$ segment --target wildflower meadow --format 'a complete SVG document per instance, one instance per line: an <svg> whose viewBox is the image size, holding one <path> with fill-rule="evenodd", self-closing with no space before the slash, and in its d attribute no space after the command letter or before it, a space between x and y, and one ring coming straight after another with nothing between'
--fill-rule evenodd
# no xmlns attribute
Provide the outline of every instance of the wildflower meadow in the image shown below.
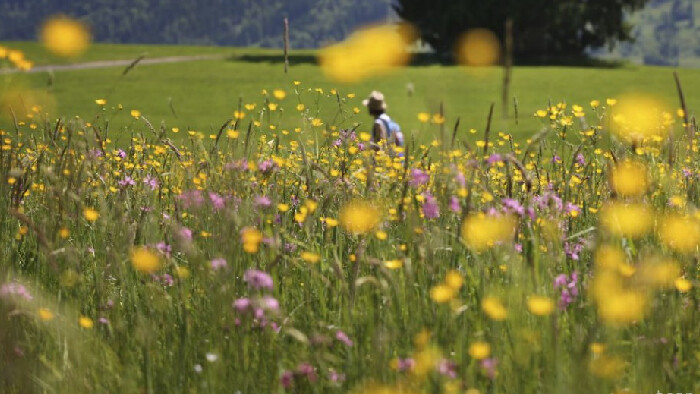
<svg viewBox="0 0 700 394"><path fill-rule="evenodd" d="M49 113L41 106L14 106L0 135L0 392L14 393L44 392L203 393L639 393L700 392L699 292L700 184L699 133L690 109L639 95L595 99L579 105L542 101L541 110L519 116L533 118L539 126L528 135L514 135L480 124L457 127L439 113L415 113L413 124L403 124L406 146L373 145L360 102L366 92L310 87L303 80L270 87L261 79L259 96L243 98L230 118L212 133L152 122L138 110L123 111L120 104L95 96L93 119ZM361 77L361 55L341 67L336 57L370 44L378 30L332 48L320 56L341 82ZM109 129L116 113L135 119L127 132ZM337 108L333 116L319 116L320 105ZM295 121L281 124L279 112L294 113ZM10 67L32 68L15 54ZM391 55L386 68L404 62Z"/></svg>

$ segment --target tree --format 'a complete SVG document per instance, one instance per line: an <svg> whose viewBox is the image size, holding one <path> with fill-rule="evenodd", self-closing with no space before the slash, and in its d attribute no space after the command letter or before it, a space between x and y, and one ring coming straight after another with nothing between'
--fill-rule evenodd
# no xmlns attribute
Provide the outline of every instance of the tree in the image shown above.
<svg viewBox="0 0 700 394"><path fill-rule="evenodd" d="M587 47L596 48L612 44L617 40L622 41L629 40L631 27L623 21L625 12L642 8L648 0L509 0L493 1L471 0L397 0L394 9L401 18L417 27L423 40L429 44L440 54L444 56L452 55L457 41L462 33L473 28L485 28L492 31L503 40L505 23L507 19L513 20L514 50L516 55L534 56L547 55L580 55Z"/></svg>

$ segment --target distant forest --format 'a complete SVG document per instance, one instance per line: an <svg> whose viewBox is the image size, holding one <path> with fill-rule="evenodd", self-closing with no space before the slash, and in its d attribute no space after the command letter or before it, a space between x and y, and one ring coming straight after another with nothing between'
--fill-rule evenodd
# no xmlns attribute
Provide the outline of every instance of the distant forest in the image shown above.
<svg viewBox="0 0 700 394"><path fill-rule="evenodd" d="M316 48L328 42L342 40L357 26L373 22L384 22L390 14L390 0L88 0L0 0L0 40L35 40L40 23L49 16L60 13L83 20L91 27L95 40L99 42L215 45L281 47L283 43L283 18L288 17L290 24L290 40L292 48Z"/></svg>

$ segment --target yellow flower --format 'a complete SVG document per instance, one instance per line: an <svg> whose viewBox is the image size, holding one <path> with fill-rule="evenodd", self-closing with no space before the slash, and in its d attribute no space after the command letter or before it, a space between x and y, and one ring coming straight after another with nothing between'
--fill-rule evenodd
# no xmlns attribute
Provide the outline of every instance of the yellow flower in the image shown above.
<svg viewBox="0 0 700 394"><path fill-rule="evenodd" d="M43 26L40 33L41 40L44 46L50 51L57 55L67 57L74 57L83 53L89 45L91 40L90 33L84 24L78 21L64 17L55 17L47 21Z"/></svg>
<svg viewBox="0 0 700 394"><path fill-rule="evenodd" d="M80 327L87 329L92 329L94 325L93 320L88 317L84 316L80 316L78 323L79 323Z"/></svg>
<svg viewBox="0 0 700 394"><path fill-rule="evenodd" d="M284 203L281 203L277 205L278 210L281 212L285 212L289 211L290 207L289 205Z"/></svg>
<svg viewBox="0 0 700 394"><path fill-rule="evenodd" d="M63 239L65 239L69 237L70 236L70 232L66 227L62 227L59 231L59 237Z"/></svg>
<svg viewBox="0 0 700 394"><path fill-rule="evenodd" d="M365 132L360 132L359 136L361 141L366 142L370 141L371 140L371 136L369 133Z"/></svg>
<svg viewBox="0 0 700 394"><path fill-rule="evenodd" d="M497 321L501 321L506 319L507 315L507 309L503 305L500 300L494 297L486 297L482 302L482 310L492 319Z"/></svg>
<svg viewBox="0 0 700 394"><path fill-rule="evenodd" d="M280 89L276 89L274 90L273 91L273 95L276 99L281 100L283 100L286 96L286 91Z"/></svg>
<svg viewBox="0 0 700 394"><path fill-rule="evenodd" d="M468 353L471 357L477 360L482 360L490 356L491 352L491 348L489 344L484 342L474 342L469 346Z"/></svg>
<svg viewBox="0 0 700 394"><path fill-rule="evenodd" d="M241 232L241 239L243 243L244 251L248 253L257 253L259 249L259 245L262 241L262 234L259 230L254 227L245 227Z"/></svg>
<svg viewBox="0 0 700 394"><path fill-rule="evenodd" d="M233 114L235 119L240 120L244 118L246 114L243 111L235 110Z"/></svg>
<svg viewBox="0 0 700 394"><path fill-rule="evenodd" d="M639 141L654 137L664 138L668 132L669 128L663 113L668 113L663 103L655 98L637 95L621 98L612 115L611 130L620 137L630 142ZM612 106L610 99L607 103Z"/></svg>
<svg viewBox="0 0 700 394"><path fill-rule="evenodd" d="M338 220L331 218L324 218L324 223L329 227L335 227L339 224Z"/></svg>
<svg viewBox="0 0 700 394"><path fill-rule="evenodd" d="M132 249L130 256L131 261L134 268L138 271L146 273L152 273L160 269L161 265L161 261L158 255L148 249L144 247L140 247Z"/></svg>
<svg viewBox="0 0 700 394"><path fill-rule="evenodd" d="M388 236L386 232L380 230L375 233L376 237L380 240L386 240Z"/></svg>
<svg viewBox="0 0 700 394"><path fill-rule="evenodd" d="M311 122L312 126L317 127L322 126L323 124L322 120L318 118L313 118Z"/></svg>
<svg viewBox="0 0 700 394"><path fill-rule="evenodd" d="M528 307L531 313L540 316L546 316L551 314L554 310L554 302L550 298L542 296L533 295L529 297L527 301Z"/></svg>
<svg viewBox="0 0 700 394"><path fill-rule="evenodd" d="M600 214L600 221L604 228L616 235L634 238L639 237L649 232L653 222L653 213L645 206L641 204L628 204L614 203L605 207Z"/></svg>
<svg viewBox="0 0 700 394"><path fill-rule="evenodd" d="M695 219L684 217L677 215L673 215L663 219L662 226L659 235L660 240L666 245L682 253L694 253L700 243L700 223Z"/></svg>
<svg viewBox="0 0 700 394"><path fill-rule="evenodd" d="M41 320L45 321L49 321L53 319L54 319L55 316L53 312L46 308L41 308L38 310L38 314Z"/></svg>
<svg viewBox="0 0 700 394"><path fill-rule="evenodd" d="M422 123L427 123L430 119L430 114L425 112L422 112L418 114L418 120Z"/></svg>
<svg viewBox="0 0 700 394"><path fill-rule="evenodd" d="M360 81L366 78L387 72L409 62L411 55L406 45L414 41L416 34L415 30L407 24L396 26L387 24L361 29L354 32L343 42L319 50L319 61L322 72L331 79L345 83L351 83Z"/></svg>
<svg viewBox="0 0 700 394"><path fill-rule="evenodd" d="M639 271L640 280L645 284L657 288L671 288L674 286L676 279L680 276L681 272L680 266L675 261L668 259L660 260L652 259L641 264Z"/></svg>
<svg viewBox="0 0 700 394"><path fill-rule="evenodd" d="M516 225L516 220L510 216L488 216L480 212L479 214L468 217L462 226L461 233L462 238L468 246L478 251L486 249L499 242L503 242L507 241L513 236Z"/></svg>
<svg viewBox="0 0 700 394"><path fill-rule="evenodd" d="M190 277L190 270L186 267L182 266L178 266L175 270L176 275L181 279L186 279Z"/></svg>
<svg viewBox="0 0 700 394"><path fill-rule="evenodd" d="M312 264L316 263L320 261L321 257L320 255L312 252L311 252L306 251L301 253L301 257L304 261Z"/></svg>
<svg viewBox="0 0 700 394"><path fill-rule="evenodd" d="M83 212L83 214L86 220L93 222L97 220L99 218L99 214L95 209L91 208L85 208Z"/></svg>
<svg viewBox="0 0 700 394"><path fill-rule="evenodd" d="M276 103L270 103L269 102L268 107L271 111L276 111L278 107L278 104Z"/></svg>
<svg viewBox="0 0 700 394"><path fill-rule="evenodd" d="M674 284L675 286L678 291L684 293L689 291L692 287L692 285L690 281L682 277L680 277L675 280Z"/></svg>
<svg viewBox="0 0 700 394"><path fill-rule="evenodd" d="M140 116L141 118L141 112L139 110L133 109L130 111L130 115L135 118L138 119Z"/></svg>
<svg viewBox="0 0 700 394"><path fill-rule="evenodd" d="M397 259L393 260L389 260L384 262L385 267L389 269L397 269L402 267L403 265L403 260Z"/></svg>
<svg viewBox="0 0 700 394"><path fill-rule="evenodd" d="M613 171L610 177L612 189L623 196L638 196L644 193L647 189L649 184L648 180L646 167L642 163L629 160L627 160L620 163Z"/></svg>
<svg viewBox="0 0 700 394"><path fill-rule="evenodd" d="M96 98L95 103L98 105L102 106L106 105L107 102L106 99L97 99Z"/></svg>
<svg viewBox="0 0 700 394"><path fill-rule="evenodd" d="M433 301L437 303L444 303L449 301L454 297L455 293L454 289L447 285L438 285L431 288L430 292L430 296Z"/></svg>
<svg viewBox="0 0 700 394"><path fill-rule="evenodd" d="M454 270L450 270L447 274L445 280L445 284L449 287L456 292L462 287L464 280L462 276L458 271Z"/></svg>
<svg viewBox="0 0 700 394"><path fill-rule="evenodd" d="M501 50L500 43L496 35L488 29L473 29L466 32L460 39L458 45L458 59L461 64L471 66L487 66L495 64L500 57Z"/></svg>
<svg viewBox="0 0 700 394"><path fill-rule="evenodd" d="M373 204L367 201L355 200L346 204L341 210L339 216L340 224L349 232L357 235L366 233L374 229L380 223L380 212Z"/></svg>
<svg viewBox="0 0 700 394"><path fill-rule="evenodd" d="M598 299L598 313L602 320L611 325L626 325L642 319L646 313L647 303L646 296L640 291L617 291L611 292L603 299Z"/></svg>
<svg viewBox="0 0 700 394"><path fill-rule="evenodd" d="M590 102L590 106L595 109L596 108L600 106L600 101L598 100L593 100Z"/></svg>
<svg viewBox="0 0 700 394"><path fill-rule="evenodd" d="M297 105L296 108L299 111L303 111L305 109L305 105L301 103Z"/></svg>

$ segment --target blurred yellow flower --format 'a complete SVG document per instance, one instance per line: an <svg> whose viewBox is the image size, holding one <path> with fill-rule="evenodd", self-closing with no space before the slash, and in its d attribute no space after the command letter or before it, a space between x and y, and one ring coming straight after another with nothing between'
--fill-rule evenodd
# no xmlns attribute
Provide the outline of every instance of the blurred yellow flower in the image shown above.
<svg viewBox="0 0 700 394"><path fill-rule="evenodd" d="M379 25L358 30L353 33L343 42L321 49L319 53L319 63L324 74L334 80L345 83L351 83L360 81L368 77L383 73L407 63L411 56L407 49L408 45L414 41L417 36L415 30L407 24L399 25Z"/></svg>
<svg viewBox="0 0 700 394"><path fill-rule="evenodd" d="M38 314L41 320L45 321L49 321L53 319L54 319L55 316L53 312L46 308L41 308L38 310Z"/></svg>
<svg viewBox="0 0 700 394"><path fill-rule="evenodd" d="M626 160L617 165L612 172L610 180L612 189L622 196L638 196L643 194L648 189L649 183L646 166L639 162L630 160Z"/></svg>
<svg viewBox="0 0 700 394"><path fill-rule="evenodd" d="M669 259L651 259L643 262L638 270L639 277L643 284L656 288L671 288L674 286L676 279L681 275L681 269L677 262Z"/></svg>
<svg viewBox="0 0 700 394"><path fill-rule="evenodd" d="M397 269L402 267L403 265L403 260L397 259L393 260L389 260L384 262L384 266L389 269Z"/></svg>
<svg viewBox="0 0 700 394"><path fill-rule="evenodd" d="M97 99L96 98L95 103L98 105L102 106L106 105L107 102L106 99Z"/></svg>
<svg viewBox="0 0 700 394"><path fill-rule="evenodd" d="M482 360L490 356L491 352L491 348L489 344L485 342L473 342L469 347L468 352L469 356L477 360Z"/></svg>
<svg viewBox="0 0 700 394"><path fill-rule="evenodd" d="M131 116L137 119L140 117L141 117L141 112L138 110L134 109L130 111Z"/></svg>
<svg viewBox="0 0 700 394"><path fill-rule="evenodd" d="M276 89L274 90L273 91L273 95L276 99L281 100L283 100L286 96L286 91L280 89Z"/></svg>
<svg viewBox="0 0 700 394"><path fill-rule="evenodd" d="M89 45L91 40L91 36L86 26L82 22L61 16L51 18L45 22L40 31L40 37L43 44L47 49L57 55L67 57L74 57L83 53Z"/></svg>
<svg viewBox="0 0 700 394"><path fill-rule="evenodd" d="M445 284L449 287L456 292L462 287L464 280L462 276L458 271L454 270L450 270L447 274L445 280Z"/></svg>
<svg viewBox="0 0 700 394"><path fill-rule="evenodd" d="M491 319L499 321L505 320L507 316L507 310L498 298L493 297L489 296L482 300L482 309Z"/></svg>
<svg viewBox="0 0 700 394"><path fill-rule="evenodd" d="M659 100L651 96L635 95L630 95L620 99L612 114L611 128L613 132L623 139L629 142L636 142L655 137L665 138L669 130L669 125L663 114L668 113L663 103ZM612 100L608 99L608 105L614 105Z"/></svg>
<svg viewBox="0 0 700 394"><path fill-rule="evenodd" d="M692 287L692 285L690 281L682 277L678 277L674 282L676 289L680 292L684 293L689 291Z"/></svg>
<svg viewBox="0 0 700 394"><path fill-rule="evenodd" d="M671 215L663 219L661 228L659 232L659 238L665 245L678 251L684 253L694 253L700 243L700 223L695 218L683 217L679 215Z"/></svg>
<svg viewBox="0 0 700 394"><path fill-rule="evenodd" d="M496 64L501 56L501 48L499 40L495 34L489 30L479 28L467 31L460 39L458 45L458 60L460 64L471 66L487 66Z"/></svg>
<svg viewBox="0 0 700 394"><path fill-rule="evenodd" d="M468 246L478 251L484 250L493 246L499 242L506 242L513 236L517 222L512 216L488 216L482 213L470 216L466 219L462 226L461 233L462 238Z"/></svg>
<svg viewBox="0 0 700 394"><path fill-rule="evenodd" d="M259 245L262 241L262 234L257 228L253 227L245 227L241 232L241 239L243 243L244 251L248 253L257 253L259 249Z"/></svg>
<svg viewBox="0 0 700 394"><path fill-rule="evenodd" d="M600 222L607 231L616 235L634 238L642 236L649 232L653 223L653 213L647 206L640 204L631 204L613 203L603 208L600 213Z"/></svg>
<svg viewBox="0 0 700 394"><path fill-rule="evenodd" d="M646 297L643 292L631 290L612 291L603 299L598 299L598 313L602 320L611 325L626 325L640 320L645 316L647 305Z"/></svg>
<svg viewBox="0 0 700 394"><path fill-rule="evenodd" d="M281 212L285 212L289 211L290 207L289 204L281 203L277 205L278 210Z"/></svg>
<svg viewBox="0 0 700 394"><path fill-rule="evenodd" d="M92 329L94 324L92 319L91 319L88 317L84 316L80 316L79 320L78 322L80 327L87 329Z"/></svg>
<svg viewBox="0 0 700 394"><path fill-rule="evenodd" d="M161 261L159 256L145 247L133 248L130 254L130 257L133 268L141 272L148 273L152 273L160 269L161 265Z"/></svg>
<svg viewBox="0 0 700 394"><path fill-rule="evenodd" d="M425 112L422 112L418 114L418 120L422 123L427 123L430 119L430 114Z"/></svg>
<svg viewBox="0 0 700 394"><path fill-rule="evenodd" d="M531 313L535 315L542 316L546 316L551 314L554 310L554 302L549 297L533 295L528 298L527 302L528 308Z"/></svg>
<svg viewBox="0 0 700 394"><path fill-rule="evenodd" d="M455 295L455 290L449 286L441 284L436 286L432 287L430 291L430 296L433 301L437 303L444 303L450 301Z"/></svg>
<svg viewBox="0 0 700 394"><path fill-rule="evenodd" d="M341 210L339 216L340 224L349 232L355 234L364 234L374 229L379 223L381 219L380 211L371 202L360 200L355 200L346 204Z"/></svg>
<svg viewBox="0 0 700 394"><path fill-rule="evenodd" d="M86 220L93 222L97 220L99 218L99 214L95 209L91 208L85 208L83 212L83 214Z"/></svg>
<svg viewBox="0 0 700 394"><path fill-rule="evenodd" d="M305 262L310 263L312 264L317 263L320 261L321 257L319 254L307 251L301 253L301 257Z"/></svg>

